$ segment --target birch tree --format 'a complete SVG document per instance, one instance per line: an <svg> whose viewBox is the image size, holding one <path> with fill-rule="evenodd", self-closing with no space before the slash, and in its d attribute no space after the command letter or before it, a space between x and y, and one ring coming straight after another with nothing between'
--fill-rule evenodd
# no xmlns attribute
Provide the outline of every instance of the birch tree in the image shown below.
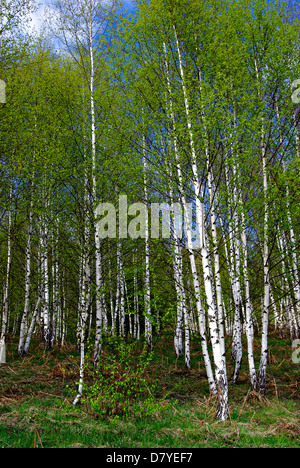
<svg viewBox="0 0 300 468"><path fill-rule="evenodd" d="M96 129L95 102L95 58L98 54L95 47L102 48L105 56L105 33L108 23L113 19L113 15L116 10L117 2L114 1L109 4L101 1L87 0L80 0L74 3L67 0L53 2L52 8L56 17L56 33L75 61L79 66L84 84L88 90L90 102L89 109L89 116L90 140L89 150L91 158L92 201L94 222L93 227L95 246L96 284L96 335L95 340L94 363L97 368L101 353L102 320L103 308L105 301L103 294L102 267L100 241L96 223L97 217L97 207L100 200L97 200L96 159Z"/></svg>
<svg viewBox="0 0 300 468"><path fill-rule="evenodd" d="M9 303L9 298L10 278L11 274L12 252L12 213L13 191L13 182L11 179L9 193L8 216L8 226L7 233L8 231L7 242L7 252L6 273L4 287L4 294L2 306L2 319L1 323L0 346L0 363L6 363L6 335L8 323Z"/></svg>

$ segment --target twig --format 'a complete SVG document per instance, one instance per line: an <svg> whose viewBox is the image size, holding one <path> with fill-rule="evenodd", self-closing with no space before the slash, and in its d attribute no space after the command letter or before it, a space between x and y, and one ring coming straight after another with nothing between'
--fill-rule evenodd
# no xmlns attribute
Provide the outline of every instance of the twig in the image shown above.
<svg viewBox="0 0 300 468"><path fill-rule="evenodd" d="M41 448L44 448L39 434L37 429L35 429L34 442L34 448L37 448L36 443L36 442L37 436L39 440L41 445Z"/></svg>

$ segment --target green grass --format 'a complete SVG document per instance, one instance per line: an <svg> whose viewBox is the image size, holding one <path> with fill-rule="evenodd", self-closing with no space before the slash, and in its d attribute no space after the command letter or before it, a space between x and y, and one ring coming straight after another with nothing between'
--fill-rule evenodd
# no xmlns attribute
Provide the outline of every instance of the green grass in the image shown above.
<svg viewBox="0 0 300 468"><path fill-rule="evenodd" d="M299 447L300 424L299 365L292 364L289 344L272 335L270 342L268 392L264 400L249 390L246 355L238 385L230 385L230 419L224 423L215 420L215 401L209 394L198 343L194 343L192 349L193 370L187 371L182 361L177 362L174 356L171 338L157 341L151 367L148 371L148 379L156 383L157 397L169 393L168 408L143 419L131 417L102 417L85 404L75 408L71 405L73 396L70 392L76 389L76 381L78 377L78 355L72 347L45 353L40 345L36 343L28 356L22 359L18 358L15 351L15 343L10 343L8 351L8 364L0 367L0 448L26 448L37 447L52 448L76 447L139 448L252 447Z"/></svg>

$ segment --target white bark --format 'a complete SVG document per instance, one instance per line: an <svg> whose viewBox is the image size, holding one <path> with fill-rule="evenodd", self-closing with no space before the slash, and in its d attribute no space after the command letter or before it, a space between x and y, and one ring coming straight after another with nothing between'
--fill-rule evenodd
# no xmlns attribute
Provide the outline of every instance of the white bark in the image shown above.
<svg viewBox="0 0 300 468"><path fill-rule="evenodd" d="M190 264L193 280L193 287L195 295L196 307L199 325L199 330L203 357L209 386L211 393L215 394L217 393L217 389L211 363L208 348L205 326L205 314L202 306L200 294L200 283L196 266L196 262L192 239L191 228L189 224L189 218L187 214L188 210L186 200L183 189L183 180L181 166L179 160L179 154L176 133L176 124L172 100L171 96L172 92L168 69L167 52L166 45L164 44L165 63L167 84L168 85L169 101L169 110L173 128L174 138L174 149L177 173L179 184L178 188L184 211L184 217L187 239L187 245L189 256Z"/></svg>
<svg viewBox="0 0 300 468"><path fill-rule="evenodd" d="M52 288L53 292L52 297L53 310L52 317L51 343L52 348L57 337L58 317L60 313L60 309L59 286L59 265L57 248L58 240L57 242L58 236L58 228L55 234L55 241L53 238L54 246L53 244L52 267L52 282L53 286Z"/></svg>
<svg viewBox="0 0 300 468"><path fill-rule="evenodd" d="M82 244L82 257L80 262L81 264L80 272L81 276L79 283L80 287L80 292L78 312L78 324L80 355L79 383L77 396L74 400L73 405L76 406L80 401L83 393L85 358L85 349L86 333L88 318L88 314L90 302L90 269L88 251L88 243L90 235L90 222L88 212L85 212ZM85 174L85 186L84 184L85 191L84 198L85 206L88 206L88 183L87 174Z"/></svg>
<svg viewBox="0 0 300 468"><path fill-rule="evenodd" d="M178 55L182 87L184 98L187 125L190 139L191 155L191 162L193 174L193 182L196 201L196 213L197 223L200 234L201 253L206 299L208 310L208 319L214 359L216 384L218 392L218 401L217 416L220 420L224 420L228 418L228 388L226 364L225 357L222 353L222 349L219 336L217 312L213 296L212 279L210 275L209 258L204 232L204 204L199 200L202 195L198 178L198 173L194 140L187 93L184 74L182 57L176 29L174 25L174 30Z"/></svg>
<svg viewBox="0 0 300 468"><path fill-rule="evenodd" d="M1 362L4 363L6 362L6 343L5 336L7 331L8 319L9 297L10 274L11 270L12 254L12 241L11 237L12 221L12 201L13 185L11 180L9 199L8 218L8 230L7 251L6 274L5 278L4 291L3 303L2 312L2 321L0 335L0 346Z"/></svg>
<svg viewBox="0 0 300 468"><path fill-rule="evenodd" d="M201 117L202 121L205 150L207 170L208 185L210 201L210 208L211 228L212 238L214 246L213 252L215 272L214 272L216 287L216 293L218 317L219 338L220 340L222 356L225 356L225 336L224 317L222 293L219 253L218 244L216 220L215 205L215 198L216 192L213 185L213 176L211 167L208 143L208 136L206 120L203 103L201 105ZM199 70L200 93L202 98L203 89L201 71Z"/></svg>
<svg viewBox="0 0 300 468"><path fill-rule="evenodd" d="M171 202L172 206L173 224L173 238L174 244L173 263L173 267L175 287L177 300L177 309L174 341L175 353L178 360L183 354L183 324L184 316L183 318L185 304L184 303L185 298L184 295L184 288L182 274L182 250L180 246L178 236L176 224L176 215L174 205L173 189L170 185L169 189ZM172 175L169 169L169 174L170 180Z"/></svg>
<svg viewBox="0 0 300 468"><path fill-rule="evenodd" d="M241 263L240 256L241 252L240 243L240 237L239 228L240 222L237 210L239 202L236 185L237 183L237 175L236 164L234 164L233 171L234 177L233 200L233 210L234 226L232 231L231 229L232 237L232 248L234 256L232 263L234 266L233 270L234 278L234 286L235 292L234 296L235 308L234 324L233 329L233 338L232 355L235 361L235 367L232 379L233 383L237 382L241 367L243 350L242 352L242 328L241 324L242 308L242 300L240 276L241 270Z"/></svg>
<svg viewBox="0 0 300 468"><path fill-rule="evenodd" d="M123 266L121 247L121 243L119 240L117 250L117 279L118 295L118 299L116 302L118 303L119 321L119 335L123 337L125 336L125 283L124 285L125 280Z"/></svg>
<svg viewBox="0 0 300 468"><path fill-rule="evenodd" d="M42 299L41 294L40 294L37 301L31 320L31 321L26 338L25 344L24 347L24 354L26 354L28 353L31 340L35 325L36 325L37 316L38 316L39 309Z"/></svg>
<svg viewBox="0 0 300 468"><path fill-rule="evenodd" d="M32 202L31 204L29 218L28 236L26 250L26 255L25 278L25 294L24 309L21 322L20 331L19 343L18 348L18 352L20 356L23 356L27 323L29 311L30 295L31 266L31 254L32 232L32 223L33 219L32 206Z"/></svg>
<svg viewBox="0 0 300 468"><path fill-rule="evenodd" d="M103 306L105 306L105 298L103 298L102 283L102 263L100 245L100 241L97 223L95 222L94 231L95 238L96 260L96 329L94 355L94 366L97 367L99 366L102 349L102 332L103 310ZM90 17L89 28L89 41L90 63L91 68L90 73L90 100L91 122L91 133L92 155L92 191L93 197L92 201L94 205L97 205L96 194L96 133L95 116L94 93L94 64L93 41L93 29L92 20ZM96 221L97 216L97 206L95 207L94 216Z"/></svg>
<svg viewBox="0 0 300 468"><path fill-rule="evenodd" d="M145 258L144 281L144 303L145 325L145 336L148 350L152 349L152 333L151 310L151 304L150 281L150 261L149 238L149 223L148 216L146 216L145 225ZM148 205L147 173L148 168L146 158L146 149L145 138L143 135L143 159L144 181L144 194L145 204Z"/></svg>
<svg viewBox="0 0 300 468"><path fill-rule="evenodd" d="M277 236L279 251L281 252L282 258L281 264L282 268L282 278L283 300L284 308L286 312L287 326L290 333L291 342L298 337L298 333L297 312L295 308L290 299L290 290L289 283L286 271L289 267L288 262L289 257L289 253L284 238L284 234L279 231Z"/></svg>
<svg viewBox="0 0 300 468"><path fill-rule="evenodd" d="M133 278L134 285L134 335L135 337L139 342L140 338L140 329L139 308L139 299L138 288L137 269L136 264L137 260L136 255L134 255L133 262L135 266L134 269L134 280Z"/></svg>
<svg viewBox="0 0 300 468"><path fill-rule="evenodd" d="M5 338L3 337L1 338L0 339L0 364L5 364L6 362L6 345Z"/></svg>
<svg viewBox="0 0 300 468"><path fill-rule="evenodd" d="M257 378L254 359L254 353L253 344L254 338L253 315L253 308L250 296L250 289L248 273L248 263L247 242L245 220L245 216L243 210L241 211L242 223L242 239L243 259L244 281L245 294L246 304L246 321L245 323L247 340L248 360L249 369L250 375L250 379L253 390L257 390Z"/></svg>
<svg viewBox="0 0 300 468"><path fill-rule="evenodd" d="M115 315L115 309L113 297L113 292L112 275L111 264L111 260L109 257L108 264L109 281L110 299L110 305L111 325L111 330L110 332L113 336L115 333L115 329L116 325L115 324L116 320ZM110 256L110 251L109 254Z"/></svg>
<svg viewBox="0 0 300 468"><path fill-rule="evenodd" d="M41 267L42 277L43 303L42 314L43 332L43 336L45 344L45 349L50 349L50 331L49 308L49 283L48 260L48 230L45 219L43 219L42 223L40 240L41 244Z"/></svg>
<svg viewBox="0 0 300 468"><path fill-rule="evenodd" d="M85 340L87 325L88 318L89 292L89 284L90 272L87 251L86 247L84 247L83 266L83 275L81 287L81 294L79 315L80 325L80 362L79 381L78 392L74 400L73 405L76 406L80 402L83 392L84 379L85 357Z"/></svg>
<svg viewBox="0 0 300 468"><path fill-rule="evenodd" d="M268 336L269 314L270 292L269 263L268 231L268 218L269 214L268 209L268 188L267 165L264 142L264 132L262 129L262 154L263 176L264 206L264 221L263 244L264 282L264 300L263 305L262 328L262 333L261 356L258 378L259 391L264 396L266 389L266 380L268 349Z"/></svg>

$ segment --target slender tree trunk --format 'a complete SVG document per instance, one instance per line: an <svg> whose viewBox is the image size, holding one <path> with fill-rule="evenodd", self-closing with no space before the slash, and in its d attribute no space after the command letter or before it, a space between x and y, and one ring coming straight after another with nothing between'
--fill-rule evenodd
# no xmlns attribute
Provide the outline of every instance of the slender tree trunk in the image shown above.
<svg viewBox="0 0 300 468"><path fill-rule="evenodd" d="M221 347L222 355L225 356L225 341L224 318L223 306L222 291L219 254L217 232L215 202L216 191L214 188L213 176L212 171L208 143L208 134L206 120L203 103L201 103L201 116L203 128L203 133L205 149L209 195L210 199L210 208L211 230L213 245L213 250L215 273L214 272L216 287L216 294L217 304L218 320L219 336ZM200 88L200 93L202 98L203 91L201 70L199 68L198 73Z"/></svg>
<svg viewBox="0 0 300 468"><path fill-rule="evenodd" d="M253 345L254 339L253 316L253 308L250 296L250 290L248 272L248 263L247 242L245 220L245 216L243 210L241 211L242 223L242 239L243 259L244 281L245 294L246 304L246 324L245 322L247 339L248 361L249 369L251 385L253 390L257 391L257 378L255 366Z"/></svg>
<svg viewBox="0 0 300 468"><path fill-rule="evenodd" d="M212 394L217 394L217 389L210 359L208 348L205 326L205 314L202 306L200 292L200 283L196 266L196 262L192 239L190 223L190 219L188 215L188 209L183 189L183 180L181 166L179 160L179 154L176 133L176 124L172 100L172 94L167 57L167 51L165 43L164 46L165 61L166 77L168 87L169 99L169 107L174 136L174 148L176 167L179 185L178 188L182 205L184 210L184 216L187 239L187 249L188 249L190 265L193 279L193 285L195 296L196 307L199 325L199 329L202 351L209 387Z"/></svg>
<svg viewBox="0 0 300 468"><path fill-rule="evenodd" d="M279 250L282 256L282 262L281 260L282 270L283 300L285 309L287 314L288 329L290 333L291 342L298 337L298 331L297 314L296 310L289 297L290 293L290 288L287 273L289 269L288 258L289 260L289 253L287 249L286 243L284 239L284 233L279 231L277 237Z"/></svg>
<svg viewBox="0 0 300 468"><path fill-rule="evenodd" d="M102 351L102 335L103 313L103 305L105 304L105 300L103 300L102 281L102 265L100 244L99 231L95 220L94 232L95 237L96 261L96 332L95 337L94 360L94 367L98 367L100 363L100 358ZM95 206L97 202L96 197L96 131L95 116L94 93L94 64L93 41L92 20L90 20L89 29L89 46L91 70L90 75L90 100L91 122L92 159L92 202L94 205L94 217L96 221L97 215L97 207Z"/></svg>
<svg viewBox="0 0 300 468"><path fill-rule="evenodd" d="M149 238L149 223L147 215L145 226L145 258L144 281L144 303L145 325L145 334L147 345L148 350L152 350L152 333L151 310L151 305L150 282L150 261ZM143 159L144 181L144 194L145 204L148 205L147 173L148 168L146 158L146 148L145 137L143 137Z"/></svg>
<svg viewBox="0 0 300 468"><path fill-rule="evenodd" d="M113 293L112 274L111 264L111 260L110 257L108 261L109 276L109 280L110 300L110 304L111 324L111 332L110 332L113 336L115 333L115 326L116 328L115 319L115 309L113 297ZM109 254L110 255L111 255L110 251Z"/></svg>
<svg viewBox="0 0 300 468"><path fill-rule="evenodd" d="M43 288L42 286L43 294L43 307L42 311L43 333L43 337L45 345L46 350L50 349L50 319L49 296L49 283L48 260L48 229L44 218L42 222L41 233L41 265Z"/></svg>
<svg viewBox="0 0 300 468"><path fill-rule="evenodd" d="M24 352L25 339L28 316L29 312L30 296L30 291L31 269L31 254L32 232L32 223L33 219L32 206L32 202L31 204L29 218L28 237L26 250L25 285L25 298L24 309L21 322L20 331L19 343L18 348L18 352L20 356L23 356Z"/></svg>
<svg viewBox="0 0 300 468"><path fill-rule="evenodd" d="M81 273L82 277L79 283L80 287L80 294L78 316L79 345L80 353L80 360L79 379L78 392L73 402L74 407L80 402L83 393L85 360L85 351L86 333L88 321L88 315L90 303L90 263L89 254L90 224L89 214L87 209L84 218L84 222L82 244ZM88 207L89 198L88 195L88 180L87 173L85 173L85 177L84 190L85 190L84 197L85 206Z"/></svg>
<svg viewBox="0 0 300 468"><path fill-rule="evenodd" d="M181 274L180 269L180 262L179 255L182 255L179 251L178 244L175 249L173 263L174 277L175 285L177 300L177 315L174 340L175 352L178 360L183 354L183 319L184 321L183 313L184 303L183 305L182 289L182 285L180 284L181 280L180 278Z"/></svg>
<svg viewBox="0 0 300 468"><path fill-rule="evenodd" d="M133 262L135 266L134 269L134 280L133 278L134 285L134 335L135 337L139 342L140 338L140 329L139 308L139 301L138 288L137 267L136 268L137 258L135 253L134 255Z"/></svg>
<svg viewBox="0 0 300 468"><path fill-rule="evenodd" d="M5 282L3 303L2 310L2 320L0 338L0 363L6 363L6 336L8 321L9 299L9 294L10 278L12 258L12 240L11 236L12 226L12 201L13 185L11 180L9 200L8 217L8 233L7 254L6 273Z"/></svg>
<svg viewBox="0 0 300 468"><path fill-rule="evenodd" d="M40 305L42 301L42 292L41 290L34 310L34 311L32 315L31 321L26 338L26 339L24 347L24 354L26 354L28 353L31 340L34 329L37 319Z"/></svg>
<svg viewBox="0 0 300 468"><path fill-rule="evenodd" d="M183 319L184 321L183 312L184 308L183 295L182 291L185 289L182 283L182 252L180 247L179 242L176 225L176 215L174 205L173 189L170 185L169 189L171 202L172 206L173 226L173 239L174 245L173 262L173 266L174 278L177 301L177 308L176 321L174 341L175 353L178 360L183 354ZM169 169L169 174L170 180L172 175Z"/></svg>
<svg viewBox="0 0 300 468"><path fill-rule="evenodd" d="M262 329L261 357L258 378L259 392L264 396L266 391L267 367L268 345L269 308L270 296L269 260L268 233L268 190L267 167L264 138L264 132L262 129L262 154L263 176L264 204L264 220L263 243L263 252L264 274L264 299L263 306Z"/></svg>
<svg viewBox="0 0 300 468"><path fill-rule="evenodd" d="M80 328L80 360L79 381L78 392L74 400L73 405L76 406L80 402L83 392L84 379L85 357L85 349L86 333L88 318L89 294L89 278L90 276L88 254L87 251L86 246L84 246L83 267L83 273L81 295L80 308L79 312Z"/></svg>
<svg viewBox="0 0 300 468"><path fill-rule="evenodd" d="M122 258L121 243L119 240L117 250L117 267L118 267L117 271L118 279L117 277L118 293L119 297L118 298L118 302L119 308L118 306L119 316L119 335L125 338L125 294L124 275Z"/></svg>
<svg viewBox="0 0 300 468"><path fill-rule="evenodd" d="M59 271L58 250L57 252L58 244L57 240L59 235L58 228L55 234L57 238L52 242L54 243L53 247L52 264L52 274L53 292L52 296L53 300L52 328L51 337L51 346L52 348L57 338L57 334L58 320L60 306L59 287Z"/></svg>
<svg viewBox="0 0 300 468"><path fill-rule="evenodd" d="M180 294L183 314L184 328L185 351L184 353L185 357L185 364L186 368L191 369L190 343L190 327L188 315L186 297L184 284L183 277L183 264L182 249L179 245L179 276Z"/></svg>
<svg viewBox="0 0 300 468"><path fill-rule="evenodd" d="M218 399L217 418L225 421L228 417L228 386L226 365L225 356L223 356L220 342L216 307L213 296L212 279L210 273L209 262L209 258L204 231L204 203L199 201L202 194L200 190L200 185L198 181L198 174L194 141L187 93L184 74L182 57L178 38L175 26L174 30L177 48L181 78L181 82L184 98L188 131L190 139L191 155L193 175L193 182L196 200L196 215L198 227L200 234L201 252L204 281L207 305L208 309L208 320L213 351L215 369L216 383L218 394Z"/></svg>

